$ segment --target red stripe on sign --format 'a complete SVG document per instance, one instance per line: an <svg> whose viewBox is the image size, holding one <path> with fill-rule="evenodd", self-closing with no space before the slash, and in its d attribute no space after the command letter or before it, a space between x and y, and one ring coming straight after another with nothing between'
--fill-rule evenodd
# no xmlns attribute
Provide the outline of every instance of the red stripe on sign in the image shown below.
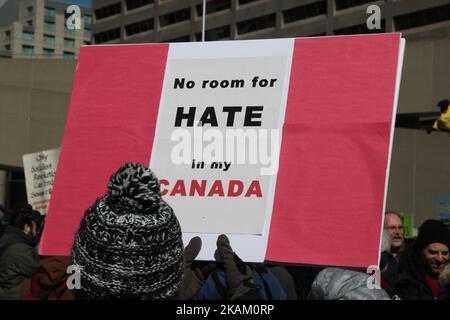
<svg viewBox="0 0 450 320"><path fill-rule="evenodd" d="M325 265L365 267L377 264L390 137L400 39L400 34L386 34L323 38L295 39L290 85L283 134L272 221L266 258L271 261Z"/></svg>
<svg viewBox="0 0 450 320"><path fill-rule="evenodd" d="M165 44L148 45L98 46L81 48L59 162L58 168L39 252L42 255L69 255L75 233L86 209L92 205L96 199L106 194L108 178L125 162L133 161L148 166L153 143L169 45Z"/></svg>

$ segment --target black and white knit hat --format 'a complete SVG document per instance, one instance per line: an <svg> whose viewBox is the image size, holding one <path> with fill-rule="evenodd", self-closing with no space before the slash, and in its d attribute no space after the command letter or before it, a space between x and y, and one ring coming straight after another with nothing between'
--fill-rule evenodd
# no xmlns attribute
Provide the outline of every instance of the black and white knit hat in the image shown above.
<svg viewBox="0 0 450 320"><path fill-rule="evenodd" d="M151 170L135 163L128 163L123 166L111 177L106 195L96 201L86 212L76 233L71 256L71 264L80 267L81 289L73 291L78 298L103 299L169 299L173 297L181 285L183 274L183 248L181 228L172 208L161 198L159 181Z"/></svg>

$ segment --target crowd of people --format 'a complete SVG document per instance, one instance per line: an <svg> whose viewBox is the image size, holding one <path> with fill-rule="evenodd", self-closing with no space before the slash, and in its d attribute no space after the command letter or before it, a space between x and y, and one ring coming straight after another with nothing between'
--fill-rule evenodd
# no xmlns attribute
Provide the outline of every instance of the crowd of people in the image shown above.
<svg viewBox="0 0 450 320"><path fill-rule="evenodd" d="M334 300L388 300L395 299L418 300L449 299L450 283L449 253L450 233L446 226L438 220L427 220L421 225L417 238L409 243L405 242L403 222L400 215L394 212L386 213L379 270L381 277L366 274L366 270L245 263L233 250L227 236L221 234L217 240L217 262L196 261L202 245L201 238L195 237L184 247L181 228L174 212L161 196L159 181L151 170L135 163L126 163L109 180L107 193L86 210L75 235L70 257L62 256L51 256L39 257L36 250L44 224L42 216L26 204L18 205L10 212L1 212L2 223L0 233L0 299L51 300L95 299L256 300L284 300L307 299ZM376 281L375 285L370 281L373 277Z"/></svg>

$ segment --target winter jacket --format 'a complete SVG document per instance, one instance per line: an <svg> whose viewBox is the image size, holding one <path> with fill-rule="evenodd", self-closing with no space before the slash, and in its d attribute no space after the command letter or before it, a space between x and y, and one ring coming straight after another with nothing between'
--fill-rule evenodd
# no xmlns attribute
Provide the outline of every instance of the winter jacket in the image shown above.
<svg viewBox="0 0 450 320"><path fill-rule="evenodd" d="M313 283L308 299L313 300L390 300L389 295L382 289L373 288L369 290L368 283L372 283L369 278L369 275L361 272L335 268L328 268L321 271L317 276Z"/></svg>
<svg viewBox="0 0 450 320"><path fill-rule="evenodd" d="M397 285L399 273L398 271L399 267L399 263L395 257L391 254L387 252L382 252L380 261L381 279L381 285L384 290L391 296L395 296L395 289Z"/></svg>
<svg viewBox="0 0 450 320"><path fill-rule="evenodd" d="M70 257L63 257L56 256L52 257L45 257L40 260L38 271L29 279L27 279L23 282L21 292L21 299L26 300L73 300L74 298L72 291L67 288L67 282L68 276L67 271L70 261Z"/></svg>
<svg viewBox="0 0 450 320"><path fill-rule="evenodd" d="M34 248L32 240L24 234L22 230L12 226L5 226L4 233L0 240L0 300L11 299L20 299L20 287L25 278L31 277L32 274L37 271L38 265L38 258Z"/></svg>
<svg viewBox="0 0 450 320"><path fill-rule="evenodd" d="M403 253L400 259L399 273L400 273L397 285L396 292L401 299L410 300L432 300L434 299L431 288L427 284L425 278L425 267L421 264L419 259L414 252L412 246Z"/></svg>

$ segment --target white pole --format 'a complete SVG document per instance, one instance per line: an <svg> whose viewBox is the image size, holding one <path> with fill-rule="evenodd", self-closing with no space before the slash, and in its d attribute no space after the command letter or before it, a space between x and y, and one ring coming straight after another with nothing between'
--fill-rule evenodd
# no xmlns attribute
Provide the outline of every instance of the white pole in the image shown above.
<svg viewBox="0 0 450 320"><path fill-rule="evenodd" d="M203 0L203 8L202 25L202 42L206 41L205 40L205 29L206 13L206 0Z"/></svg>

